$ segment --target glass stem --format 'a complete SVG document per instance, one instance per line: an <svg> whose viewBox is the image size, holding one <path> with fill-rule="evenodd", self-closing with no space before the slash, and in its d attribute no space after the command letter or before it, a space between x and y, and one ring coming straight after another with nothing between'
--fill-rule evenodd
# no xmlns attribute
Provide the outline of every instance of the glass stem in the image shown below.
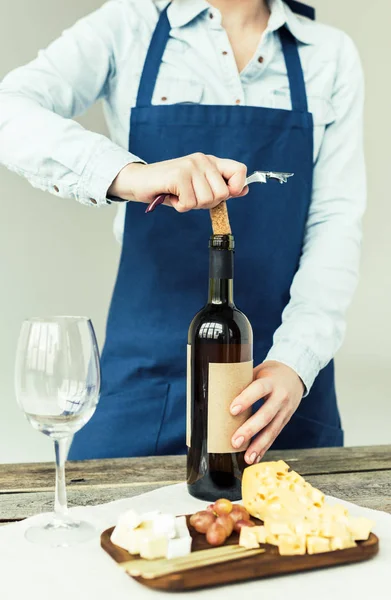
<svg viewBox="0 0 391 600"><path fill-rule="evenodd" d="M65 476L65 463L68 452L68 439L66 438L54 439L55 452L56 468L55 504L54 509L56 522L62 523L66 522L68 514L67 499Z"/></svg>

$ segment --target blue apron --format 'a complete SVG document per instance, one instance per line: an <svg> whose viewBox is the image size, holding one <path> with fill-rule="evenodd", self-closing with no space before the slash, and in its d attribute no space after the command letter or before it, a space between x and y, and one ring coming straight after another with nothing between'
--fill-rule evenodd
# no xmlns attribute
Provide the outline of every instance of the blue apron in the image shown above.
<svg viewBox="0 0 391 600"><path fill-rule="evenodd" d="M280 325L282 313L290 298L290 288L299 263L312 191L313 165L313 119L308 110L305 83L296 40L286 27L279 32L290 86L292 110L273 109L248 106L219 106L190 104L152 105L152 98L162 59L170 33L169 21L165 9L161 14L149 48L140 82L136 106L132 109L129 146L131 151L149 163L171 159L197 152L235 159L246 164L249 172L256 170L279 170L296 173L287 185L252 186L247 197L229 201L230 220L236 241L235 296L237 304L251 320L254 333L254 360L257 365L264 360L273 342L273 334ZM70 452L71 459L177 454L185 453L186 373L186 348L188 327L195 313L206 303L208 278L208 239L211 233L209 211L192 211L183 215L165 206L146 216L144 204L131 202L127 204L122 255L108 319L106 342L102 357L102 388L100 402L94 417L76 436ZM274 444L274 448L324 447L342 445L343 439L334 386L334 370L332 361L318 376L311 391ZM308 7L289 1L294 10L306 11Z"/></svg>

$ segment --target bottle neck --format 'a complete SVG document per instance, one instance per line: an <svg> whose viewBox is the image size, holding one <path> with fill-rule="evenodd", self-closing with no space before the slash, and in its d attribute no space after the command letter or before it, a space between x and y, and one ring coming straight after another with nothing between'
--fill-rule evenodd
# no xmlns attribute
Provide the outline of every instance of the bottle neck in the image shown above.
<svg viewBox="0 0 391 600"><path fill-rule="evenodd" d="M233 292L234 251L227 249L219 249L211 247L210 252L209 279L209 296L208 300L209 304L228 305L234 305Z"/></svg>

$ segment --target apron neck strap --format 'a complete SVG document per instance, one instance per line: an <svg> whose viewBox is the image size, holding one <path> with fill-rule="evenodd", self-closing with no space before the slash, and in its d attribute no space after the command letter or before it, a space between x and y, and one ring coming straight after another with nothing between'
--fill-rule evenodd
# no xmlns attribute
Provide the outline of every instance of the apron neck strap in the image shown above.
<svg viewBox="0 0 391 600"><path fill-rule="evenodd" d="M137 107L150 106L152 103L152 99L159 71L163 56L169 37L171 28L167 14L167 6L162 12L152 37L148 51L140 81L136 104ZM303 112L308 112L308 107L304 76L301 63L296 40L285 26L280 31L280 36L288 74L292 105L292 109Z"/></svg>
<svg viewBox="0 0 391 600"><path fill-rule="evenodd" d="M139 85L136 106L151 106L153 94L163 56L169 37L171 28L167 14L167 6L161 13L160 17L152 37L148 51Z"/></svg>
<svg viewBox="0 0 391 600"><path fill-rule="evenodd" d="M290 87L292 110L303 112L308 112L308 106L305 80L298 49L297 41L289 30L284 26L279 33L286 64Z"/></svg>
<svg viewBox="0 0 391 600"><path fill-rule="evenodd" d="M316 10L312 7L297 1L298 0L284 0L285 2L291 9L295 13L308 18L315 21L316 15Z"/></svg>

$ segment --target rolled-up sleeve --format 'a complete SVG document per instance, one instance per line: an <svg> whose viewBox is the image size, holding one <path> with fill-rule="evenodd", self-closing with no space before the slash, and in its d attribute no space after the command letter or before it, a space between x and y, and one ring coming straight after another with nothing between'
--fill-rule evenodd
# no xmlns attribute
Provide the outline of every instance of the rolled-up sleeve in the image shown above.
<svg viewBox="0 0 391 600"><path fill-rule="evenodd" d="M348 36L341 34L338 71L332 97L335 119L326 129L319 156L315 165L313 195L310 207L300 265L291 288L291 298L282 316L282 325L277 329L267 360L275 360L288 365L298 373L305 385L307 395L320 370L328 364L342 344L346 326L345 314L357 285L359 269L361 240L362 236L361 225L366 203L366 180L363 144L363 121L364 87L363 74L357 50Z"/></svg>
<svg viewBox="0 0 391 600"><path fill-rule="evenodd" d="M34 186L61 196L75 199L87 205L107 205L107 191L115 177L125 165L140 159L115 144L103 135L88 131L72 119L80 114L105 94L111 78L115 76L115 59L112 40L124 20L124 2L111 1L95 12L78 22L45 50L41 51L34 61L10 73L0 84L0 163L28 179Z"/></svg>

